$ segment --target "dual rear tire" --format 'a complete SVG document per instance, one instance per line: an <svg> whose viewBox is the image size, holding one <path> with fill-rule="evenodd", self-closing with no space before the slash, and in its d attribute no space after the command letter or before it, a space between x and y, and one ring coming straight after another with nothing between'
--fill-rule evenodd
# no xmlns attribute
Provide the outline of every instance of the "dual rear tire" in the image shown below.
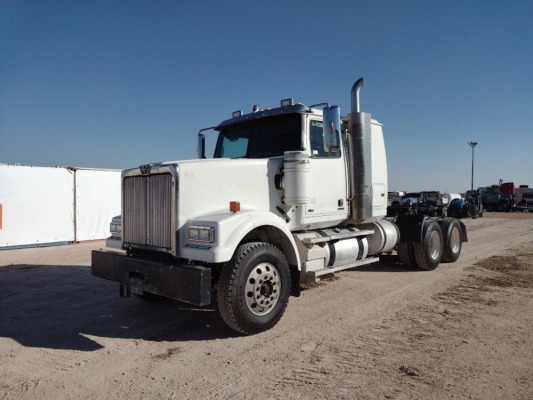
<svg viewBox="0 0 533 400"><path fill-rule="evenodd" d="M443 248L442 261L449 263L457 261L460 255L462 248L462 244L461 229L460 224L458 220L453 218L444 218L441 224L441 228L443 235L443 240L444 244Z"/></svg>
<svg viewBox="0 0 533 400"><path fill-rule="evenodd" d="M442 262L456 262L460 255L462 246L461 230L459 222L454 218L443 218L440 223L435 220L431 220L425 221L422 230L420 243L406 242L400 243L398 247L398 256L402 264L409 267L417 267L423 270L433 270Z"/></svg>
<svg viewBox="0 0 533 400"><path fill-rule="evenodd" d="M429 221L424 224L422 232L422 242L413 244L416 263L419 268L423 270L433 270L439 265L442 258L443 250L443 238L442 231L439 225L436 221Z"/></svg>

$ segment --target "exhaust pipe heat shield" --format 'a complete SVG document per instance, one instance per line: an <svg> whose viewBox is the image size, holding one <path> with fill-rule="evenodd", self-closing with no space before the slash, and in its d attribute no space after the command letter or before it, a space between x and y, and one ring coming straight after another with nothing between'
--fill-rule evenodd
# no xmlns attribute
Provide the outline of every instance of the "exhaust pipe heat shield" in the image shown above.
<svg viewBox="0 0 533 400"><path fill-rule="evenodd" d="M349 167L350 175L350 187L351 209L352 219L357 222L363 221L372 218L372 173L371 168L372 164L371 153L371 114L359 112L349 114L349 129L350 133L349 148L349 155L350 163Z"/></svg>

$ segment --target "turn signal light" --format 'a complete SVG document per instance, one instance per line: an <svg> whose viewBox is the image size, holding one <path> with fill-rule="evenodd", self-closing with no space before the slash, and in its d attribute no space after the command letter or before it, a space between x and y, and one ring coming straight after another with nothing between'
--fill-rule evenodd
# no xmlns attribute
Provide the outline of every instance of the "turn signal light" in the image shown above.
<svg viewBox="0 0 533 400"><path fill-rule="evenodd" d="M230 212L235 213L240 211L240 202L236 201L231 201L230 204Z"/></svg>

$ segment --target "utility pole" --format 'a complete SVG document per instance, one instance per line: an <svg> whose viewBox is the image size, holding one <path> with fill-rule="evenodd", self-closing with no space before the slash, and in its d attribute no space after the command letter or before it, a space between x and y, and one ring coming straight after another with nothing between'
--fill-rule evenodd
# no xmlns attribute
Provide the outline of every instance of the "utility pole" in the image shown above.
<svg viewBox="0 0 533 400"><path fill-rule="evenodd" d="M473 190L474 184L474 151L475 147L479 144L477 143L479 142L471 141L466 143L470 146L471 146L472 150L472 160L471 179L471 190Z"/></svg>

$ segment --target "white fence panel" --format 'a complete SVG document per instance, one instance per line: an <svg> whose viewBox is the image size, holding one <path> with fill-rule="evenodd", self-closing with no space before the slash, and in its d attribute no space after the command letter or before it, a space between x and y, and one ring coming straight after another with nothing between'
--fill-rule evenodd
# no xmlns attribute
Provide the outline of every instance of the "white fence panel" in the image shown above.
<svg viewBox="0 0 533 400"><path fill-rule="evenodd" d="M121 211L121 171L91 170L77 169L76 174L76 241L100 239L105 238L109 236L109 227L112 217L120 215Z"/></svg>
<svg viewBox="0 0 533 400"><path fill-rule="evenodd" d="M0 164L0 249L5 248L42 245L87 240L102 239L109 236L109 223L113 217L121 213L121 172L114 170L85 169L65 167L50 168Z"/></svg>
<svg viewBox="0 0 533 400"><path fill-rule="evenodd" d="M2 210L0 233L0 247L4 247L45 244L59 242L68 242L74 240L74 231L73 227L74 215L73 172L64 168L53 168L22 166L0 165L0 202Z"/></svg>

